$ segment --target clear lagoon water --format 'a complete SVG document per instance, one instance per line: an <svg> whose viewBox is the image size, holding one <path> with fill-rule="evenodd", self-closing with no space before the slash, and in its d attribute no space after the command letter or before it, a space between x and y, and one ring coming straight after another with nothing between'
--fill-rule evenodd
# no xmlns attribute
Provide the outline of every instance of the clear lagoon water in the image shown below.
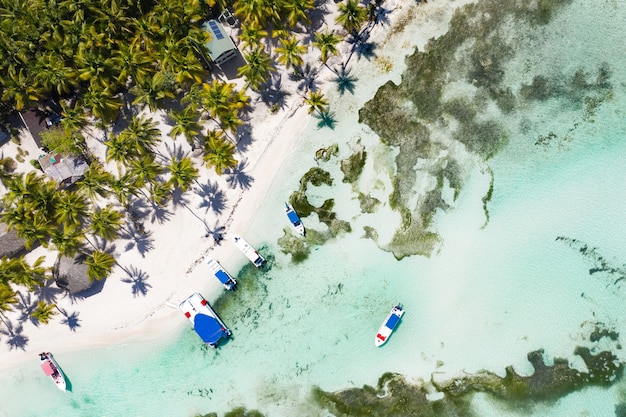
<svg viewBox="0 0 626 417"><path fill-rule="evenodd" d="M221 317L233 331L233 338L217 351L206 349L181 317L180 330L155 342L126 344L56 355L71 382L72 393L62 394L43 376L36 361L3 371L0 416L160 416L185 417L215 412L221 415L238 406L258 410L268 416L331 416L310 401L314 385L328 392L374 384L384 372L396 372L415 382L486 369L502 376L509 365L524 376L532 372L526 353L543 348L548 365L554 358L567 358L572 366L584 370L584 363L574 353L575 346L590 346L593 352L611 348L621 361L626 361L624 351L605 341L592 344L588 336L598 322L622 334L626 330L625 287L619 279L624 270L626 247L626 49L623 28L626 17L626 4L610 0L594 2L572 1L561 7L548 23L529 34L527 26L508 22L501 33L515 44L514 55L503 64L504 80L515 92L539 73L563 83L583 68L591 80L602 65L610 69L610 92L594 105L555 94L500 117L508 132L508 144L489 160L468 156L464 161L465 182L456 200L451 189L444 193L449 209L437 211L432 226L441 240L430 256L409 256L400 261L365 236L365 225L377 230L381 247L400 224L400 216L390 209L388 201L397 149L386 148L366 125L357 123L357 110L373 96L376 87L392 77L398 82L400 69L372 76L375 62L359 62L356 95L329 93L336 116L336 129L318 128L313 118L298 139L291 161L283 165L246 236L271 258L269 269L263 272L247 267L239 272L240 290L223 296L218 303ZM351 222L351 231L312 248L307 260L294 264L276 243L289 228L281 204L299 185L300 178L312 166L319 166L334 176L333 186L309 187L307 196L314 206L333 197L337 218ZM472 412L478 416L614 416L617 405L626 401L626 385L621 380L608 387L587 387L555 400L518 407L479 393L472 398ZM338 162L351 154L358 138L369 154L357 188L343 182ZM401 301L407 311L397 332L383 348L374 348L374 333L392 305ZM362 214L356 190L372 194L382 202L377 212ZM339 155L327 162L314 161L315 150L338 143ZM322 231L326 228L313 215L303 219L307 227ZM483 202L493 179L493 191L485 213ZM447 95L468 89L455 83L446 91ZM609 267L595 272L600 255Z"/></svg>

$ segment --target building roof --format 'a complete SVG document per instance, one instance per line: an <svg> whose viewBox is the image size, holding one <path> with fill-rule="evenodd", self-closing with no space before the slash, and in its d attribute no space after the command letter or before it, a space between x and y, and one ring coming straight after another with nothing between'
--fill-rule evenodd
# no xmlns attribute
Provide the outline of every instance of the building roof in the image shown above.
<svg viewBox="0 0 626 417"><path fill-rule="evenodd" d="M76 156L68 156L57 153L41 155L38 159L43 171L52 179L62 184L67 185L72 184L84 176L84 172L88 169L89 165L81 158Z"/></svg>
<svg viewBox="0 0 626 417"><path fill-rule="evenodd" d="M229 52L237 49L237 48L230 37L226 32L222 24L215 20L210 20L203 25L203 29L209 31L211 35L211 40L205 45L209 52L209 55L213 61L220 63L220 56L224 55L228 55Z"/></svg>
<svg viewBox="0 0 626 417"><path fill-rule="evenodd" d="M75 293L89 289L93 283L87 275L88 266L82 262L80 257L73 258L71 257L62 256L57 262L55 266L55 279L57 286L66 290L71 293Z"/></svg>
<svg viewBox="0 0 626 417"><path fill-rule="evenodd" d="M10 258L14 257L18 255L25 250L25 240L17 235L16 230L9 230L6 224L0 222L0 257L6 256Z"/></svg>

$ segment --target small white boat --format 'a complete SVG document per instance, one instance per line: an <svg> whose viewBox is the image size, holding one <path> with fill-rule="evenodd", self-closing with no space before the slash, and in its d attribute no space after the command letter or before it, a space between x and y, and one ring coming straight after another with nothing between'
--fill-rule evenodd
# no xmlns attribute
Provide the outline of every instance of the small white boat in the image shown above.
<svg viewBox="0 0 626 417"><path fill-rule="evenodd" d="M293 227L296 232L302 236L305 236L305 228L301 220L298 215L290 204L285 203L285 211L289 220Z"/></svg>
<svg viewBox="0 0 626 417"><path fill-rule="evenodd" d="M50 352L43 352L39 354L41 367L45 374L50 377L58 388L63 391L66 391L66 380L64 375L61 369L55 360Z"/></svg>
<svg viewBox="0 0 626 417"><path fill-rule="evenodd" d="M259 254L257 250L253 247L245 240L241 237L237 235L232 235L232 239L236 247L257 267L261 267L265 262L265 258Z"/></svg>
<svg viewBox="0 0 626 417"><path fill-rule="evenodd" d="M235 290L237 282L222 266L218 261L210 257L206 257L205 262L208 266L211 271L215 276L223 285L227 290Z"/></svg>
<svg viewBox="0 0 626 417"><path fill-rule="evenodd" d="M221 320L205 299L198 293L194 293L179 304L179 308L191 322L194 329L204 342L213 348L217 348L218 344L221 339L230 337L231 332Z"/></svg>
<svg viewBox="0 0 626 417"><path fill-rule="evenodd" d="M377 333L375 340L375 345L378 347L383 345L388 339L398 324L404 312L402 305L398 304L392 308L390 312L385 320L380 327Z"/></svg>

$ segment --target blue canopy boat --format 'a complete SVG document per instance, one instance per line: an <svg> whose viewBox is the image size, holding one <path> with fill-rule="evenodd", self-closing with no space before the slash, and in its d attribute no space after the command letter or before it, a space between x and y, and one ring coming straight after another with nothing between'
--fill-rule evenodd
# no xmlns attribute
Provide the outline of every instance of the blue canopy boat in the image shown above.
<svg viewBox="0 0 626 417"><path fill-rule="evenodd" d="M211 271L214 275L223 285L227 290L234 290L236 286L237 282L222 266L218 261L210 257L206 257L205 262L208 266Z"/></svg>
<svg viewBox="0 0 626 417"><path fill-rule="evenodd" d="M305 236L305 228L300 219L298 215L290 204L285 203L285 211L289 220L293 227L296 232L302 236Z"/></svg>
<svg viewBox="0 0 626 417"><path fill-rule="evenodd" d="M404 312L402 305L398 304L392 308L385 320L380 327L377 333L375 341L375 346L382 346L386 342L393 332L398 324Z"/></svg>
<svg viewBox="0 0 626 417"><path fill-rule="evenodd" d="M231 332L221 320L203 297L198 293L194 293L180 303L179 307L192 324L195 331L205 343L216 349L220 340L230 337Z"/></svg>

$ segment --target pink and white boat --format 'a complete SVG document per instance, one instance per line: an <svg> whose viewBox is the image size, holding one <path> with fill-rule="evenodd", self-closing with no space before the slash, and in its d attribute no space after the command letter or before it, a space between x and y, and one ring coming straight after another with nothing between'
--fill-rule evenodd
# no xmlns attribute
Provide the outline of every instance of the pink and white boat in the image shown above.
<svg viewBox="0 0 626 417"><path fill-rule="evenodd" d="M64 375L61 369L55 360L50 352L44 352L39 354L41 367L45 374L50 377L58 388L63 391L66 391L66 380Z"/></svg>

